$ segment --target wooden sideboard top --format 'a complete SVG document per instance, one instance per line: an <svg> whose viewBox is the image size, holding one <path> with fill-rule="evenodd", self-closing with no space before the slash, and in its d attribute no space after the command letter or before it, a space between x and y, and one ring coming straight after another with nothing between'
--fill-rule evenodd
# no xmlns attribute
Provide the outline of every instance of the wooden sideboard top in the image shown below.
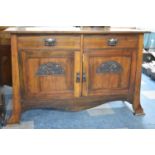
<svg viewBox="0 0 155 155"><path fill-rule="evenodd" d="M112 28L106 27L99 27L101 26L95 27L91 27L85 26L87 27L82 27L78 26L80 27L11 27L6 29L5 31L12 33L19 34L17 33L22 33L26 34L31 33L35 34L40 33L48 34L49 33L57 34L61 33L70 34L76 33L74 34L99 34L116 33L142 33L149 32L149 31L141 29L135 28L126 28L110 27Z"/></svg>

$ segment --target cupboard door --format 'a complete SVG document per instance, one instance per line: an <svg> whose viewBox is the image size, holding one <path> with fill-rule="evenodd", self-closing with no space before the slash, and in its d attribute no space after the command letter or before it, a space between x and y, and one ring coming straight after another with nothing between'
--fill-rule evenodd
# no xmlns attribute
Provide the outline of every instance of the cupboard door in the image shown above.
<svg viewBox="0 0 155 155"><path fill-rule="evenodd" d="M45 50L20 50L19 53L20 74L21 86L21 93L23 100L24 98L28 98L45 99L43 100L50 99L60 99L78 97L80 94L80 85L81 85L80 81L76 81L76 76L75 78L76 73L77 73L81 74L80 67L80 52L76 51Z"/></svg>
<svg viewBox="0 0 155 155"><path fill-rule="evenodd" d="M83 92L83 96L105 95L112 94L126 94L130 91L132 90L132 86L134 82L135 71L136 55L136 51L133 49L126 49L128 50L123 49L115 50L117 49L111 50L106 49L104 50L88 51L84 52L83 63Z"/></svg>

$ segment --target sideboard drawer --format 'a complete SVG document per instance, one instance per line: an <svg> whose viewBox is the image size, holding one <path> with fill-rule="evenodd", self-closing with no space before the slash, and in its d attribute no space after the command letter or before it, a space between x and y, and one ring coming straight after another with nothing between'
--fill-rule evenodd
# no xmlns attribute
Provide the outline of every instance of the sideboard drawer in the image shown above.
<svg viewBox="0 0 155 155"><path fill-rule="evenodd" d="M48 48L53 49L79 49L80 47L80 36L76 35L40 35L42 36L34 35L22 35L18 37L18 48L25 49L29 48L40 49L44 49Z"/></svg>
<svg viewBox="0 0 155 155"><path fill-rule="evenodd" d="M137 35L119 35L115 34L113 35L109 34L107 35L85 35L84 38L84 49L94 49L111 48L137 48L137 43L138 39Z"/></svg>

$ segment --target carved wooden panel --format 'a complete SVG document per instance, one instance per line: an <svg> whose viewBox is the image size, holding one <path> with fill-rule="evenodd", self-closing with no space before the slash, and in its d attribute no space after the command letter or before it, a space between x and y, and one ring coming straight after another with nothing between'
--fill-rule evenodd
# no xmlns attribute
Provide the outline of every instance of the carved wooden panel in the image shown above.
<svg viewBox="0 0 155 155"><path fill-rule="evenodd" d="M85 71L86 75L86 81L83 85L83 95L87 96L96 95L114 94L123 93L127 93L130 88L130 83L133 72L131 74L131 70L135 70L133 67L132 60L136 61L135 56L136 53L131 49L131 50L120 49L118 50L114 49L116 50L97 50L85 52L84 57L84 66L83 70Z"/></svg>
<svg viewBox="0 0 155 155"><path fill-rule="evenodd" d="M122 71L122 67L121 64L115 61L108 61L106 62L105 62L99 65L99 66L96 70L97 73L120 73Z"/></svg>
<svg viewBox="0 0 155 155"><path fill-rule="evenodd" d="M40 65L38 70L36 74L39 76L43 76L54 75L60 75L65 74L64 68L61 66L61 64L53 62L47 62L49 63L42 64Z"/></svg>
<svg viewBox="0 0 155 155"><path fill-rule="evenodd" d="M19 61L21 65L20 71L22 96L24 98L35 98L39 99L60 98L65 98L74 97L74 52L72 51L56 51L44 50L46 51L40 50L42 51L36 50L21 50L20 53L20 61Z"/></svg>

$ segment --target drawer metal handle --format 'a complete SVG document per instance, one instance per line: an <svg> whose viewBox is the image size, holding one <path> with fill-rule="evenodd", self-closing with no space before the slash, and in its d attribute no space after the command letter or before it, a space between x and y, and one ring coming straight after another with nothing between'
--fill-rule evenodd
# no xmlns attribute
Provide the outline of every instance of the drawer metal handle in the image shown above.
<svg viewBox="0 0 155 155"><path fill-rule="evenodd" d="M76 73L76 83L80 83L80 73Z"/></svg>
<svg viewBox="0 0 155 155"><path fill-rule="evenodd" d="M112 38L111 37L108 41L108 46L116 46L118 42L118 39Z"/></svg>
<svg viewBox="0 0 155 155"><path fill-rule="evenodd" d="M44 45L47 46L55 46L56 44L56 39L52 38L46 38L48 39L44 39Z"/></svg>

